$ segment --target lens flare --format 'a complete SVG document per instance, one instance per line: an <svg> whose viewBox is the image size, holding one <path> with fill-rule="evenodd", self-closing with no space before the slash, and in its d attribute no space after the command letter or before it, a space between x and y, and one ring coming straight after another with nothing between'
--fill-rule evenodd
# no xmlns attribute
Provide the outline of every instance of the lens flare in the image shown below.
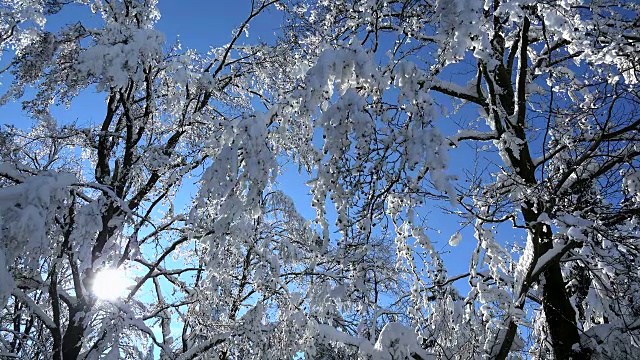
<svg viewBox="0 0 640 360"><path fill-rule="evenodd" d="M130 281L123 270L114 268L107 268L99 271L95 276L92 290L96 297L102 300L113 301L126 295L126 291Z"/></svg>

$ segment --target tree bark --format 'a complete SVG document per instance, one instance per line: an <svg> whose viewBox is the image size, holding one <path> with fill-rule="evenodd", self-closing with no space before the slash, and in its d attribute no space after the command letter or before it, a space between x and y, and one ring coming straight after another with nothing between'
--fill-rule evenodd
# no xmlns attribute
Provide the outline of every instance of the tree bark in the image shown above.
<svg viewBox="0 0 640 360"><path fill-rule="evenodd" d="M69 323L66 331L63 337L62 344L62 348L63 360L76 360L78 357L81 350L84 331L83 321L84 323L84 316L78 316L80 312L76 309L70 309L69 314Z"/></svg>
<svg viewBox="0 0 640 360"><path fill-rule="evenodd" d="M563 279L559 262L555 262L550 264L544 273L545 281L543 288L543 306L546 318L552 346L555 358L559 360L566 359L590 359L589 354L580 348L580 340L579 331L576 322L576 314L565 288L564 279ZM578 344L576 352L573 348L574 344Z"/></svg>

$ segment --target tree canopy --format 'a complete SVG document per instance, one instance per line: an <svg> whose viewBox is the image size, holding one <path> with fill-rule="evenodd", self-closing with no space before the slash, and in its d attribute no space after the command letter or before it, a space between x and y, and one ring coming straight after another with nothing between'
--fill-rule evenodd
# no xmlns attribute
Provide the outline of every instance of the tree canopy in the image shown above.
<svg viewBox="0 0 640 360"><path fill-rule="evenodd" d="M632 359L640 350L640 8L633 0L495 1L365 0L252 0L244 21L229 31L228 43L203 52L167 42L156 24L161 15L154 0L4 0L0 2L0 45L3 55L1 104L20 102L33 126L3 126L0 130L0 357L28 359L358 359ZM277 40L251 43L242 39L253 21L271 10L283 15ZM93 116L72 121L53 114L53 106L77 107L77 98L89 91L104 100ZM94 15L51 31L45 21L72 6L88 7ZM96 291L110 271L127 273L132 283L112 299ZM305 181L310 196L293 193L283 179ZM458 223L454 228L439 223L444 217Z"/></svg>

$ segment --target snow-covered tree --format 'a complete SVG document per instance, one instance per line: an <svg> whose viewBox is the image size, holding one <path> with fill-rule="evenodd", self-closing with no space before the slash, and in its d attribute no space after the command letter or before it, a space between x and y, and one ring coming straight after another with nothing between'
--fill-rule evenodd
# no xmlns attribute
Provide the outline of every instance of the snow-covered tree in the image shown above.
<svg viewBox="0 0 640 360"><path fill-rule="evenodd" d="M640 89L640 8L635 1L392 1L307 1L291 8L287 39L298 55L301 74L298 88L282 98L270 113L287 138L283 144L310 173L318 224L328 230L326 207L335 207L344 246L360 246L375 231L374 223L396 232L397 267L413 283L408 311L415 333L412 341L437 358L632 358L640 349L639 285L638 192ZM468 259L469 272L449 274L446 263L429 238L429 212L435 205L460 216L461 227L472 227L478 244L472 254L459 253ZM465 279L471 289L464 296L453 283ZM461 242L461 232L450 238L452 247ZM429 200L440 197L451 205Z"/></svg>
<svg viewBox="0 0 640 360"><path fill-rule="evenodd" d="M229 34L229 42L204 54L167 42L155 26L160 15L154 0L2 2L1 37L4 55L2 103L20 102L33 127L3 125L0 137L0 356L30 359L107 359L293 358L300 354L329 358L356 354L351 347L321 340L347 336L375 341L386 321L406 318L406 288L389 259L393 256L393 237L386 231L358 238L363 246L341 247L297 211L293 198L276 183L280 163L288 156L287 137L271 115L258 113L253 107L260 102L272 108L272 101L297 88L297 73L291 73L292 53L287 43L257 44L242 42L251 21L276 5L276 1L252 1L245 21ZM58 28L45 26L49 16L70 8L87 17ZM83 108L87 93L105 104L77 117L76 107ZM122 294L111 294L103 282L127 282L124 272L131 280Z"/></svg>
<svg viewBox="0 0 640 360"><path fill-rule="evenodd" d="M4 1L0 2L0 41L4 54L2 103L21 101L33 127L3 126L0 134L0 356L36 359L160 358L165 359L307 358L316 359L632 358L640 346L640 241L638 231L640 192L639 6L633 1L568 1L252 0L246 20L228 35L229 42L204 54L167 43L155 26L160 15L155 0ZM280 39L269 45L242 42L251 21L270 8L287 14ZM315 217L305 218L299 211L305 198L277 182L285 164L297 168L309 187ZM88 91L104 98L104 107L73 121L54 110L61 105L75 108ZM47 17L69 6L89 8L94 15L54 30L44 27ZM110 299L96 291L115 267L133 277L125 293ZM460 229L447 229L432 219L444 216L459 218ZM467 271L455 274L444 249L469 266ZM470 229L478 244L470 253L453 246L468 241ZM446 233L451 248L439 243L435 229Z"/></svg>
<svg viewBox="0 0 640 360"><path fill-rule="evenodd" d="M255 97L266 99L271 86L286 92L284 53L275 47L241 43L250 21L272 6L275 1L253 1L246 21L228 35L231 42L202 54L165 43L164 35L153 27L160 16L154 0L37 2L2 1L0 27L3 50L14 55L3 70L6 80L2 102L23 101L23 108L36 124L31 129L4 125L0 139L0 307L0 356L30 359L152 358L179 359L222 357L292 358L300 348L299 339L309 337L305 325L310 316L327 322L352 321L348 313L358 314L353 305L332 300L330 292L339 293L355 261L372 255L363 251L335 265L333 251L319 242L311 226L297 213L290 197L273 187L278 168L275 149L269 138L269 118L253 115L251 104ZM104 107L76 120L52 115L52 105L78 106L77 95L94 91L104 98ZM96 294L101 282L115 280L102 275L115 268L127 269L134 281L119 299L104 300ZM47 16L68 6L89 7L94 16L55 30L44 30ZM188 192L199 184L199 191L191 206L180 207L174 202L189 202ZM34 85L38 92L25 98L25 89ZM393 275L375 271L380 283Z"/></svg>

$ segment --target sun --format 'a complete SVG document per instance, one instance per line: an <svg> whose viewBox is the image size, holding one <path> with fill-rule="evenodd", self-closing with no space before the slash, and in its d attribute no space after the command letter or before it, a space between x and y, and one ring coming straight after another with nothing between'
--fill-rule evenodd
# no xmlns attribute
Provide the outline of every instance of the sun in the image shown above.
<svg viewBox="0 0 640 360"><path fill-rule="evenodd" d="M130 282L125 273L124 270L115 268L108 268L100 270L96 275L93 282L92 291L97 298L107 301L113 301L125 295Z"/></svg>

